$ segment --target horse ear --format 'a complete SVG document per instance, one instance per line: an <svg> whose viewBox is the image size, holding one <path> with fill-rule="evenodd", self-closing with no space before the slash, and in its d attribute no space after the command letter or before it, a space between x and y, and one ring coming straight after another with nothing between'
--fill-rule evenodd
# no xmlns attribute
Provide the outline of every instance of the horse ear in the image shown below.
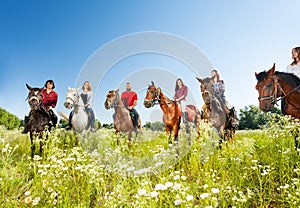
<svg viewBox="0 0 300 208"><path fill-rule="evenodd" d="M114 91L118 93L119 91L119 89L116 89L118 90Z"/></svg>
<svg viewBox="0 0 300 208"><path fill-rule="evenodd" d="M268 72L269 73L272 75L273 73L274 75L275 69L275 62L272 67Z"/></svg>
<svg viewBox="0 0 300 208"><path fill-rule="evenodd" d="M159 87L157 87L157 92L160 93L161 92L161 88Z"/></svg>
<svg viewBox="0 0 300 208"><path fill-rule="evenodd" d="M255 76L256 78L258 74L255 72Z"/></svg>
<svg viewBox="0 0 300 208"><path fill-rule="evenodd" d="M197 80L202 84L203 84L203 80L200 78L196 77Z"/></svg>
<svg viewBox="0 0 300 208"><path fill-rule="evenodd" d="M33 88L31 87L30 87L26 82L26 87L30 90Z"/></svg>
<svg viewBox="0 0 300 208"><path fill-rule="evenodd" d="M155 86L154 83L154 81L151 81L151 85L154 86Z"/></svg>
<svg viewBox="0 0 300 208"><path fill-rule="evenodd" d="M68 88L69 91L71 89L69 85Z"/></svg>

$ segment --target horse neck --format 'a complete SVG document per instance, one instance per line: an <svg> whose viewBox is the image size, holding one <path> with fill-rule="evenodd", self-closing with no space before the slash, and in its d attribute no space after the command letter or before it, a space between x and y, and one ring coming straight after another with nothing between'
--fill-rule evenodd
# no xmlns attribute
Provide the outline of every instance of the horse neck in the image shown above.
<svg viewBox="0 0 300 208"><path fill-rule="evenodd" d="M285 94L289 93L289 92L297 87L297 85L292 85L292 84L288 82L284 79L279 76L278 77L279 79L278 80L279 82L278 83L280 87L281 87ZM293 93L300 95L299 91L297 90ZM281 97L284 96L282 92Z"/></svg>
<svg viewBox="0 0 300 208"><path fill-rule="evenodd" d="M80 110L80 109L84 110L84 103L80 95L79 96L78 102L74 104L74 113L78 113Z"/></svg>
<svg viewBox="0 0 300 208"><path fill-rule="evenodd" d="M163 94L164 93L160 91L160 96L159 103L161 108L164 112L168 111L169 107L170 108L168 104L169 103L173 102L167 97Z"/></svg>
<svg viewBox="0 0 300 208"><path fill-rule="evenodd" d="M122 101L121 96L119 96L119 93L117 97L119 97L115 99L117 99L117 101L114 106L115 112L124 112L122 113L126 112L127 113L128 111L125 107Z"/></svg>

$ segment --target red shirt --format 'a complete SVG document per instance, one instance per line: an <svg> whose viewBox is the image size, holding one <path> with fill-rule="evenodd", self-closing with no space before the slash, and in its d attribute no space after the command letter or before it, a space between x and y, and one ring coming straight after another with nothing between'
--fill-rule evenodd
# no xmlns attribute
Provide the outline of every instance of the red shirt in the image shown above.
<svg viewBox="0 0 300 208"><path fill-rule="evenodd" d="M57 103L58 98L58 94L53 90L49 93L47 93L47 89L43 89L42 91L43 97L42 104L44 107L48 107L51 106L52 108L56 108L55 107Z"/></svg>
<svg viewBox="0 0 300 208"><path fill-rule="evenodd" d="M182 86L180 89L179 87L175 93L175 96L173 96L177 99L178 99L182 96L183 96L185 97L181 99L184 100L185 100L186 97L188 92L188 87L186 86Z"/></svg>
<svg viewBox="0 0 300 208"><path fill-rule="evenodd" d="M134 101L138 100L137 93L136 93L133 91L126 91L122 93L121 98L126 108L129 106L133 106L134 102Z"/></svg>

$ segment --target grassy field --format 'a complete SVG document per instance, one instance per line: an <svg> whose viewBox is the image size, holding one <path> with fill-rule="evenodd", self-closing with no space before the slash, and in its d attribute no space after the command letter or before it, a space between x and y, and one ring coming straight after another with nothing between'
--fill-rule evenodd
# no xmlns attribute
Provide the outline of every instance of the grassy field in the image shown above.
<svg viewBox="0 0 300 208"><path fill-rule="evenodd" d="M9 131L0 126L0 199L1 207L136 207L300 207L300 174L299 155L294 149L294 139L290 130L296 128L296 124L290 122L287 117L283 117L279 120L260 130L244 131L238 131L233 141L223 145L221 149L217 146L217 139L206 124L202 124L201 136L197 138L196 131L191 132L192 143L190 147L187 141L188 135L181 131L179 145L169 145L165 132L155 132L144 130L129 147L126 137L122 135L115 135L113 130L101 129L93 134L75 135L60 128L52 132L47 141L42 155L30 159L30 140L28 135L22 135L19 130ZM77 137L80 145L74 145ZM121 141L118 146L117 140Z"/></svg>

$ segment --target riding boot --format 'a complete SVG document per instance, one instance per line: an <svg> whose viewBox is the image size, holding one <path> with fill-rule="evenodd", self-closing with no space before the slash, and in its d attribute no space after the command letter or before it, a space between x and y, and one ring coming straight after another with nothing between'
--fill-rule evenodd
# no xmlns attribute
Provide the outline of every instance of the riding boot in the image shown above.
<svg viewBox="0 0 300 208"><path fill-rule="evenodd" d="M22 132L22 134L27 134L29 130L28 128L28 124L29 118L28 116L25 116L24 121L24 128Z"/></svg>

